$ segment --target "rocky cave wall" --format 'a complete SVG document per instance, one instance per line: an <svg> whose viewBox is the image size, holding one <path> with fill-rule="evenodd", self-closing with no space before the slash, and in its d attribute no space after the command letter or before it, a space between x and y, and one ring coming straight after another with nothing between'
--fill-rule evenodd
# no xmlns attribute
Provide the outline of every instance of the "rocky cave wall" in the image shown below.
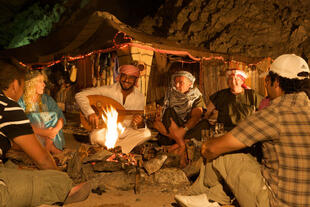
<svg viewBox="0 0 310 207"><path fill-rule="evenodd" d="M10 1L0 0L0 22L2 26L0 30L0 49L8 48L30 43L38 38L45 36L52 30L57 30L58 25L65 24L97 10L110 12L122 21L147 33L158 36L217 53L236 54L248 57L275 57L283 53L295 53L302 56L308 60L310 56L310 40L309 36L310 28L310 0L304 0L154 0L150 2L142 0L117 0L113 1L91 0L69 0L65 1L49 0L14 0Z"/></svg>
<svg viewBox="0 0 310 207"><path fill-rule="evenodd" d="M154 17L150 16L145 17L138 28L150 34L166 37L171 40L192 45L199 48L203 48L213 52L233 54L242 54L251 57L272 57L274 58L283 53L295 53L303 56L304 58L309 59L310 55L310 40L309 36L310 28L310 24L309 1L290 0L167 0L159 9Z"/></svg>

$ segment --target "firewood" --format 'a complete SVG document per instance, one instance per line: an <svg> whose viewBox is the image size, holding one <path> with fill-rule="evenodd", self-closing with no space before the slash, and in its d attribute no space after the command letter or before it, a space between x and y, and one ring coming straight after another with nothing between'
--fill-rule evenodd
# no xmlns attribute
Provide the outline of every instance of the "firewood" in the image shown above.
<svg viewBox="0 0 310 207"><path fill-rule="evenodd" d="M93 170L96 172L113 172L122 170L122 163L120 162L100 161L102 162L97 162L93 164Z"/></svg>

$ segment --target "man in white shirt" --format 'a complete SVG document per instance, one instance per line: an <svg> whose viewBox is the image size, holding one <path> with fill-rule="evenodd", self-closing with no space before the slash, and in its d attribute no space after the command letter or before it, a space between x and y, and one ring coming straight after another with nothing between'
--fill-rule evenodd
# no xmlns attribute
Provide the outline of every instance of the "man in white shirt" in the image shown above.
<svg viewBox="0 0 310 207"><path fill-rule="evenodd" d="M138 79L140 75L140 70L136 67L132 65L122 65L119 69L119 75L116 83L112 85L93 88L87 89L80 92L75 95L76 100L81 110L87 119L94 129L98 128L99 122L99 118L98 116L90 105L88 97L90 95L100 95L105 96L111 98L116 101L120 104L127 110L144 110L145 104L145 98L143 94L136 88ZM142 115L134 115L132 120L124 120L122 124L126 129L121 135L117 141L116 146L121 146L123 153L128 153L136 146L146 141L151 137L151 133L149 129L145 128L140 128L144 125ZM135 125L140 129L135 129L130 126Z"/></svg>

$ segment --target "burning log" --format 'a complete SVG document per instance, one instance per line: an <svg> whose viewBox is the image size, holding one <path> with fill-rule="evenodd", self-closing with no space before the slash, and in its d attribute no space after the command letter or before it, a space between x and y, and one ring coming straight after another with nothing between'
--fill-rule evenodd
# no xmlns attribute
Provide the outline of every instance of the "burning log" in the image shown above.
<svg viewBox="0 0 310 207"><path fill-rule="evenodd" d="M112 172L119 171L126 168L126 166L135 165L137 165L137 162L135 158L135 155L128 153L130 154L123 154L121 148L122 147L116 147L108 150L106 147L99 146L90 146L87 150L87 155L88 156L83 159L83 164L91 163L91 164L93 171L98 172Z"/></svg>
<svg viewBox="0 0 310 207"><path fill-rule="evenodd" d="M104 149L103 149L90 155L83 160L83 164L84 163L99 162L107 159L113 155L114 153L108 150Z"/></svg>
<svg viewBox="0 0 310 207"><path fill-rule="evenodd" d="M121 162L126 164L124 165L137 165L137 160L135 158L136 155L130 154L132 153L125 154L121 152L121 147L117 147L111 150L114 151L114 154L113 154L108 158L105 160L112 162Z"/></svg>
<svg viewBox="0 0 310 207"><path fill-rule="evenodd" d="M119 162L102 161L101 162L97 162L92 164L93 168L94 171L97 172L113 172L122 170L124 167L123 168L123 163Z"/></svg>

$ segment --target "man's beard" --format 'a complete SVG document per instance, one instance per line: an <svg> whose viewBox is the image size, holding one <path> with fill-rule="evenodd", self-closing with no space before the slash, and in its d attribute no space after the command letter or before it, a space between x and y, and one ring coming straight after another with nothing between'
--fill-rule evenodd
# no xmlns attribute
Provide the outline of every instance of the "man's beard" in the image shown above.
<svg viewBox="0 0 310 207"><path fill-rule="evenodd" d="M127 91L131 91L133 89L134 85L133 83L129 88L126 88L124 87L122 82L120 82L120 83L122 90Z"/></svg>

